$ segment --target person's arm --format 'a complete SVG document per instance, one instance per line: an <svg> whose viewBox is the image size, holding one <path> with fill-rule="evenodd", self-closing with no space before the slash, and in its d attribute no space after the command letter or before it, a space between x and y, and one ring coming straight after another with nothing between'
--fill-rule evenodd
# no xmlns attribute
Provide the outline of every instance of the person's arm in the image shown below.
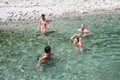
<svg viewBox="0 0 120 80"><path fill-rule="evenodd" d="M48 56L44 55L41 57L40 56L37 64L37 66L40 66L40 63Z"/></svg>
<svg viewBox="0 0 120 80"><path fill-rule="evenodd" d="M92 34L89 30L85 29L84 34L85 32L84 37L88 35L91 35Z"/></svg>
<svg viewBox="0 0 120 80"><path fill-rule="evenodd" d="M77 29L76 32L81 32L81 29Z"/></svg>
<svg viewBox="0 0 120 80"><path fill-rule="evenodd" d="M89 30L85 28L84 33L90 33L90 31Z"/></svg>
<svg viewBox="0 0 120 80"><path fill-rule="evenodd" d="M79 38L79 46L81 52L83 50L82 45L82 38Z"/></svg>
<svg viewBox="0 0 120 80"><path fill-rule="evenodd" d="M85 33L80 29L77 29L76 32L80 34L81 34Z"/></svg>
<svg viewBox="0 0 120 80"><path fill-rule="evenodd" d="M48 20L46 20L48 25L48 29L50 26L50 21Z"/></svg>
<svg viewBox="0 0 120 80"><path fill-rule="evenodd" d="M79 45L82 46L82 38L79 38Z"/></svg>
<svg viewBox="0 0 120 80"><path fill-rule="evenodd" d="M71 42L73 42L73 40L74 36L73 35L70 39Z"/></svg>

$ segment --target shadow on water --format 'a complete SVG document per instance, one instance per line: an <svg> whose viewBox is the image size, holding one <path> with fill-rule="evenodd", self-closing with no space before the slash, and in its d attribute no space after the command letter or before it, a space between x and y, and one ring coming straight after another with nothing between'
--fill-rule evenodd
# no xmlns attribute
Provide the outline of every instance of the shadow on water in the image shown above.
<svg viewBox="0 0 120 80"><path fill-rule="evenodd" d="M85 47L84 47L82 52L85 52L90 51L90 49Z"/></svg>
<svg viewBox="0 0 120 80"><path fill-rule="evenodd" d="M47 31L46 34L46 36L49 36L51 34L56 33L56 31Z"/></svg>
<svg viewBox="0 0 120 80"><path fill-rule="evenodd" d="M40 31L38 31L34 34L36 34L36 37L40 36Z"/></svg>
<svg viewBox="0 0 120 80"><path fill-rule="evenodd" d="M47 31L45 35L48 36L51 34L56 33L56 31ZM40 32L41 31L38 31L35 33L37 38L39 36L41 35Z"/></svg>
<svg viewBox="0 0 120 80"><path fill-rule="evenodd" d="M47 72L50 68L55 67L55 62L53 58L49 61L46 61L42 63L44 73L45 72Z"/></svg>

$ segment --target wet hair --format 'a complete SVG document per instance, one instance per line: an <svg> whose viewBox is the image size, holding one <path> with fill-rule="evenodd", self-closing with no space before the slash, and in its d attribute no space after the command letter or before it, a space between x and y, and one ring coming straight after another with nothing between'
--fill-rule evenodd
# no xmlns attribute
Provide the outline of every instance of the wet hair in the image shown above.
<svg viewBox="0 0 120 80"><path fill-rule="evenodd" d="M50 46L46 46L44 49L45 53L48 53L48 55L51 51L51 47Z"/></svg>
<svg viewBox="0 0 120 80"><path fill-rule="evenodd" d="M45 17L45 14L41 14L41 17Z"/></svg>
<svg viewBox="0 0 120 80"><path fill-rule="evenodd" d="M77 36L76 38L79 43L79 38Z"/></svg>

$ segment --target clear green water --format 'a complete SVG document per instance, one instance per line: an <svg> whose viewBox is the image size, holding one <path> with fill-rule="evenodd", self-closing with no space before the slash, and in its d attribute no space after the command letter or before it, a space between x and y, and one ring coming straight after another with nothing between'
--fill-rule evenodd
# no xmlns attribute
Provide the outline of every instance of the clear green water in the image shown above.
<svg viewBox="0 0 120 80"><path fill-rule="evenodd" d="M81 21L81 19L54 19L51 23L51 28L48 30L46 39L44 41L40 38L39 33L37 29L37 22L33 21L25 22L8 23L8 25L0 25L0 27L5 27L1 29L0 30L0 80L120 80L120 14L110 14L108 15L104 15L84 16ZM79 26L81 23L85 23L87 28L92 32L93 32L93 35L89 36L90 37L83 38L83 47L88 49L86 51L82 52L76 52L73 47L69 39L74 32ZM43 53L43 49L48 43L52 48L53 58L54 58L51 64L43 64L39 67L37 68L35 67L37 63L37 56L38 56ZM7 28L9 29L4 29Z"/></svg>

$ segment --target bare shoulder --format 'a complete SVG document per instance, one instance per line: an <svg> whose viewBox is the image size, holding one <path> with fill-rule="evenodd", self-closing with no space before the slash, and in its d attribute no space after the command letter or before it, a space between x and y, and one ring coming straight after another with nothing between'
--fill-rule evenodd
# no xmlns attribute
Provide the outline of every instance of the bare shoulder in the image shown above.
<svg viewBox="0 0 120 80"><path fill-rule="evenodd" d="M43 56L48 56L48 54L47 53L43 53Z"/></svg>
<svg viewBox="0 0 120 80"><path fill-rule="evenodd" d="M42 21L41 17L39 21Z"/></svg>

